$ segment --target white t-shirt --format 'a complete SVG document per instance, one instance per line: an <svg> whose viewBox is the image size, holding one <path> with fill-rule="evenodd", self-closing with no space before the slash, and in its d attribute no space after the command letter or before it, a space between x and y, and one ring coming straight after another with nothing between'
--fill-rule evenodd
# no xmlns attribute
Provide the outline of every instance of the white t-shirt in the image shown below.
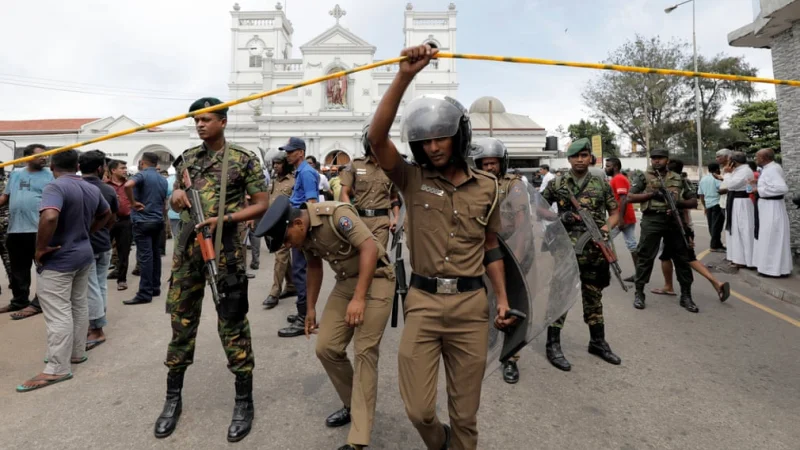
<svg viewBox="0 0 800 450"><path fill-rule="evenodd" d="M323 191L330 191L330 185L328 180L326 176L320 173L319 175L320 177L320 181L318 189L319 189L320 201L324 198Z"/></svg>
<svg viewBox="0 0 800 450"><path fill-rule="evenodd" d="M539 193L544 192L551 180L555 179L555 175L551 172L547 171L549 172L543 176L542 183L539 189Z"/></svg>

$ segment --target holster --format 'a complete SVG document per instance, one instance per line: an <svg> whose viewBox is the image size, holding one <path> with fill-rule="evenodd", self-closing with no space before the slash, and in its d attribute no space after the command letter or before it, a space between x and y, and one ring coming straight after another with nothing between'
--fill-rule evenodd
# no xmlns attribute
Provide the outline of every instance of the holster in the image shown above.
<svg viewBox="0 0 800 450"><path fill-rule="evenodd" d="M222 248L226 261L225 271L217 282L217 286L219 294L219 305L217 310L219 317L229 320L243 320L249 311L248 290L248 280L244 270L239 270L234 237L237 232L236 224L224 224L222 232Z"/></svg>

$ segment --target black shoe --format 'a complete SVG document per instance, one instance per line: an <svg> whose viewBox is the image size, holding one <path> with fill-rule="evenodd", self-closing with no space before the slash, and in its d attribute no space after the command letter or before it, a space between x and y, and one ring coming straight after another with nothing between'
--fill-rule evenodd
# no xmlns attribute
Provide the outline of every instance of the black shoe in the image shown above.
<svg viewBox="0 0 800 450"><path fill-rule="evenodd" d="M135 298L134 299L123 301L123 304L128 305L148 304L151 303L152 299L148 300Z"/></svg>
<svg viewBox="0 0 800 450"><path fill-rule="evenodd" d="M510 360L504 363L503 370L503 378L506 383L511 384L516 384L519 380L519 371L515 360Z"/></svg>
<svg viewBox="0 0 800 450"><path fill-rule="evenodd" d="M296 290L292 290L290 291L284 291L280 293L279 298L279 299L283 299L288 298L295 297L297 296L297 292Z"/></svg>
<svg viewBox="0 0 800 450"><path fill-rule="evenodd" d="M351 421L350 408L343 407L326 418L325 425L330 428L335 428L343 426L349 424Z"/></svg>
<svg viewBox="0 0 800 450"><path fill-rule="evenodd" d="M277 306L279 302L278 298L271 295L264 300L263 305L266 309L271 309Z"/></svg>
<svg viewBox="0 0 800 450"><path fill-rule="evenodd" d="M343 446L342 446L337 449L339 450L354 450L356 449L352 446L348 444Z"/></svg>
<svg viewBox="0 0 800 450"><path fill-rule="evenodd" d="M644 292L640 291L637 290L635 293L633 305L635 309L645 309L645 296Z"/></svg>
<svg viewBox="0 0 800 450"><path fill-rule="evenodd" d="M228 430L227 438L228 442L238 442L245 438L251 430L254 413L254 406L252 394L252 376L236 379L235 386L236 392L234 409L231 423Z"/></svg>
<svg viewBox="0 0 800 450"><path fill-rule="evenodd" d="M560 333L561 329L556 327L548 327L548 333L546 347L546 356L550 363L557 368L563 371L571 371L571 365L565 357L560 346Z"/></svg>
<svg viewBox="0 0 800 450"><path fill-rule="evenodd" d="M253 261L252 263L251 261L250 268L252 270L258 270L260 266L260 263L257 261Z"/></svg>
<svg viewBox="0 0 800 450"><path fill-rule="evenodd" d="M154 429L154 434L156 438L165 438L172 434L179 420L182 410L182 404L181 391L183 384L184 376L183 372L177 373L169 372L167 379L167 391L166 400L161 414L156 421Z"/></svg>
<svg viewBox="0 0 800 450"><path fill-rule="evenodd" d="M688 311L694 313L699 312L699 308L694 304L691 294L687 293L682 293L680 300L680 306L684 308Z"/></svg>
<svg viewBox="0 0 800 450"><path fill-rule="evenodd" d="M632 275L622 280L625 282L632 283L633 283L636 276Z"/></svg>
<svg viewBox="0 0 800 450"><path fill-rule="evenodd" d="M138 267L137 267L130 273L135 276L140 276L140 271Z"/></svg>
<svg viewBox="0 0 800 450"><path fill-rule="evenodd" d="M293 337L300 336L305 334L305 317L298 317L287 327L279 330L277 335L280 337Z"/></svg>
<svg viewBox="0 0 800 450"><path fill-rule="evenodd" d="M119 272L115 270L113 271L112 271L108 274L107 279L117 279L119 276Z"/></svg>
<svg viewBox="0 0 800 450"><path fill-rule="evenodd" d="M591 337L588 348L589 353L597 356L611 364L617 365L621 364L621 359L613 353L605 339L604 330L604 324L590 325L590 335Z"/></svg>
<svg viewBox="0 0 800 450"><path fill-rule="evenodd" d="M286 319L289 324L293 323L297 320L298 316L299 315L294 314L290 314L289 316L288 314Z"/></svg>
<svg viewBox="0 0 800 450"><path fill-rule="evenodd" d="M445 433L445 442L443 445L441 450L447 450L450 448L451 440L451 433L452 435L451 429L449 425L443 425L443 426Z"/></svg>
<svg viewBox="0 0 800 450"><path fill-rule="evenodd" d="M158 291L154 291L153 296L154 297L159 297L161 295L161 291L159 289Z"/></svg>

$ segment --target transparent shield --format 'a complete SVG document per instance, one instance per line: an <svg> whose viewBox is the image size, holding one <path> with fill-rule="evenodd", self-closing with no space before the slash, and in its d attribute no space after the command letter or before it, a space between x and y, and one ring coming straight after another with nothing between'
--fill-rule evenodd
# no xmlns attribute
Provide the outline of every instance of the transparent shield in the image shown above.
<svg viewBox="0 0 800 450"><path fill-rule="evenodd" d="M466 112L444 97L424 96L414 100L407 105L403 112L403 122L401 128L401 138L403 142L415 142L454 136L457 133L461 118Z"/></svg>
<svg viewBox="0 0 800 450"><path fill-rule="evenodd" d="M550 207L533 186L517 183L500 205L502 229L500 236L508 254L505 259L506 289L510 307L525 313L527 317L509 332L500 331L493 326L496 315L496 296L487 278L490 307L490 326L487 365L484 377L487 377L571 308L581 297L579 269L571 240L557 216L550 211Z"/></svg>

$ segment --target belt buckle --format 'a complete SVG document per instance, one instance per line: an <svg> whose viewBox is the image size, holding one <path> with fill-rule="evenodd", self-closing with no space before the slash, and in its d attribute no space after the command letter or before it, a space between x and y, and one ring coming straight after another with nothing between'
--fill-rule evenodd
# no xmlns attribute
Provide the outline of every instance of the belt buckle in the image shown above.
<svg viewBox="0 0 800 450"><path fill-rule="evenodd" d="M369 210L364 210L365 216L366 217L375 217L376 211L377 210L367 209Z"/></svg>
<svg viewBox="0 0 800 450"><path fill-rule="evenodd" d="M436 292L438 294L458 294L457 279L440 278L436 278L437 287Z"/></svg>

